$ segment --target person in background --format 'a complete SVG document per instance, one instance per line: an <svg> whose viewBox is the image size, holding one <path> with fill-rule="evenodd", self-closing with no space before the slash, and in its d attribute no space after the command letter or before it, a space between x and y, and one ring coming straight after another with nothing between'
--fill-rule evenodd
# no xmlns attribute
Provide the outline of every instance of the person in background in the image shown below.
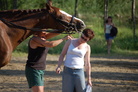
<svg viewBox="0 0 138 92"><path fill-rule="evenodd" d="M72 39L67 41L61 53L58 61L58 65L56 69L56 73L58 73L58 75L61 71L61 66L63 62L64 61L64 66L62 78L62 92L85 92L86 86L85 82L84 67L85 66L86 73L87 77L87 84L91 86L92 86L91 77L91 68L90 59L91 49L90 45L87 44L87 42L94 38L94 32L90 29L84 29L82 33L80 38L72 38ZM66 57L65 62L64 59L64 58L66 54Z"/></svg>
<svg viewBox="0 0 138 92"><path fill-rule="evenodd" d="M112 18L113 17L109 16L106 21L105 24L104 30L106 42L107 42L107 53L110 54L111 47L112 43L112 40L115 38L110 35L110 33L112 31L110 31L112 27L113 26L114 26L112 19Z"/></svg>
<svg viewBox="0 0 138 92"><path fill-rule="evenodd" d="M44 31L41 32L38 32L31 37L28 44L29 45L28 48L28 59L26 63L25 73L29 87L30 88L32 89L32 92L44 92L44 72L46 65L46 56L48 49L48 47L54 47L58 45L65 40L72 38L69 36L65 36L64 38L57 40L53 41L49 41L45 40L51 38L60 34L56 33L47 33Z"/></svg>

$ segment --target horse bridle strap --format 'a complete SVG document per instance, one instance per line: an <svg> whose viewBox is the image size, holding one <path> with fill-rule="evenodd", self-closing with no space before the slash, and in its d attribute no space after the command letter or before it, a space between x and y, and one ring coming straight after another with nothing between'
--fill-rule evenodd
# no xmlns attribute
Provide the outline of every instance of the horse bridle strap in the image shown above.
<svg viewBox="0 0 138 92"><path fill-rule="evenodd" d="M62 32L67 30L65 29L55 29L54 31L50 30L48 30L37 28L29 28L17 25L2 18L0 18L0 20L8 26L15 28L26 30L37 31L42 31L56 33L69 34L74 34L74 32L64 32L66 33ZM55 32L55 30L56 30L56 31Z"/></svg>
<svg viewBox="0 0 138 92"><path fill-rule="evenodd" d="M73 23L74 19L74 16L72 14L71 20L72 21L68 22L62 20L58 18L54 15L53 14L48 12L53 18L54 19L63 26L65 27L65 31L68 32L71 30L71 31L75 31L78 32L78 31L75 24Z"/></svg>

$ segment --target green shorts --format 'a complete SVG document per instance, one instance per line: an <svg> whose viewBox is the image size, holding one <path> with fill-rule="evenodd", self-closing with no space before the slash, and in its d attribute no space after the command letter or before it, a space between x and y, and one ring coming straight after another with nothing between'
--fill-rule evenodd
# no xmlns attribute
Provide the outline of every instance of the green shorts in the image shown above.
<svg viewBox="0 0 138 92"><path fill-rule="evenodd" d="M25 73L28 83L29 87L30 88L34 86L44 86L44 70L37 70L30 67L26 66Z"/></svg>

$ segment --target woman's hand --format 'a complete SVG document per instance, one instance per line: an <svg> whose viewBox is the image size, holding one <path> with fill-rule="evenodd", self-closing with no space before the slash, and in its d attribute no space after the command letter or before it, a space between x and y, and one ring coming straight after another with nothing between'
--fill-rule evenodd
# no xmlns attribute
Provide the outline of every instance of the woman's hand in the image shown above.
<svg viewBox="0 0 138 92"><path fill-rule="evenodd" d="M91 79L88 79L87 84L91 86L92 86L92 84Z"/></svg>

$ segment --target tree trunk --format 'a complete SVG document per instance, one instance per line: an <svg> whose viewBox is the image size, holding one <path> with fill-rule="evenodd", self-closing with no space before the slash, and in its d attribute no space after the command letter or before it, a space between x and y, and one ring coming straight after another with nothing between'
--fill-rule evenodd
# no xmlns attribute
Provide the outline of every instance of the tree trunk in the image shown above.
<svg viewBox="0 0 138 92"><path fill-rule="evenodd" d="M17 0L13 0L13 9L17 9Z"/></svg>
<svg viewBox="0 0 138 92"><path fill-rule="evenodd" d="M78 15L77 6L78 8L78 0L75 0L75 11L74 9L75 13L74 16L77 17Z"/></svg>
<svg viewBox="0 0 138 92"><path fill-rule="evenodd" d="M0 10L2 10L2 0L0 0Z"/></svg>
<svg viewBox="0 0 138 92"><path fill-rule="evenodd" d="M135 33L136 26L135 13L135 0L132 0L132 18L133 30L133 34L134 44L134 48L136 44L135 45L136 41L136 31Z"/></svg>
<svg viewBox="0 0 138 92"><path fill-rule="evenodd" d="M104 0L104 25L105 23L105 22L108 16L108 0Z"/></svg>
<svg viewBox="0 0 138 92"><path fill-rule="evenodd" d="M105 30L105 26L106 20L108 16L108 0L104 0L104 24L103 22L104 26L104 30Z"/></svg>
<svg viewBox="0 0 138 92"><path fill-rule="evenodd" d="M7 0L0 0L0 10L7 10L7 6L8 8L7 4Z"/></svg>

